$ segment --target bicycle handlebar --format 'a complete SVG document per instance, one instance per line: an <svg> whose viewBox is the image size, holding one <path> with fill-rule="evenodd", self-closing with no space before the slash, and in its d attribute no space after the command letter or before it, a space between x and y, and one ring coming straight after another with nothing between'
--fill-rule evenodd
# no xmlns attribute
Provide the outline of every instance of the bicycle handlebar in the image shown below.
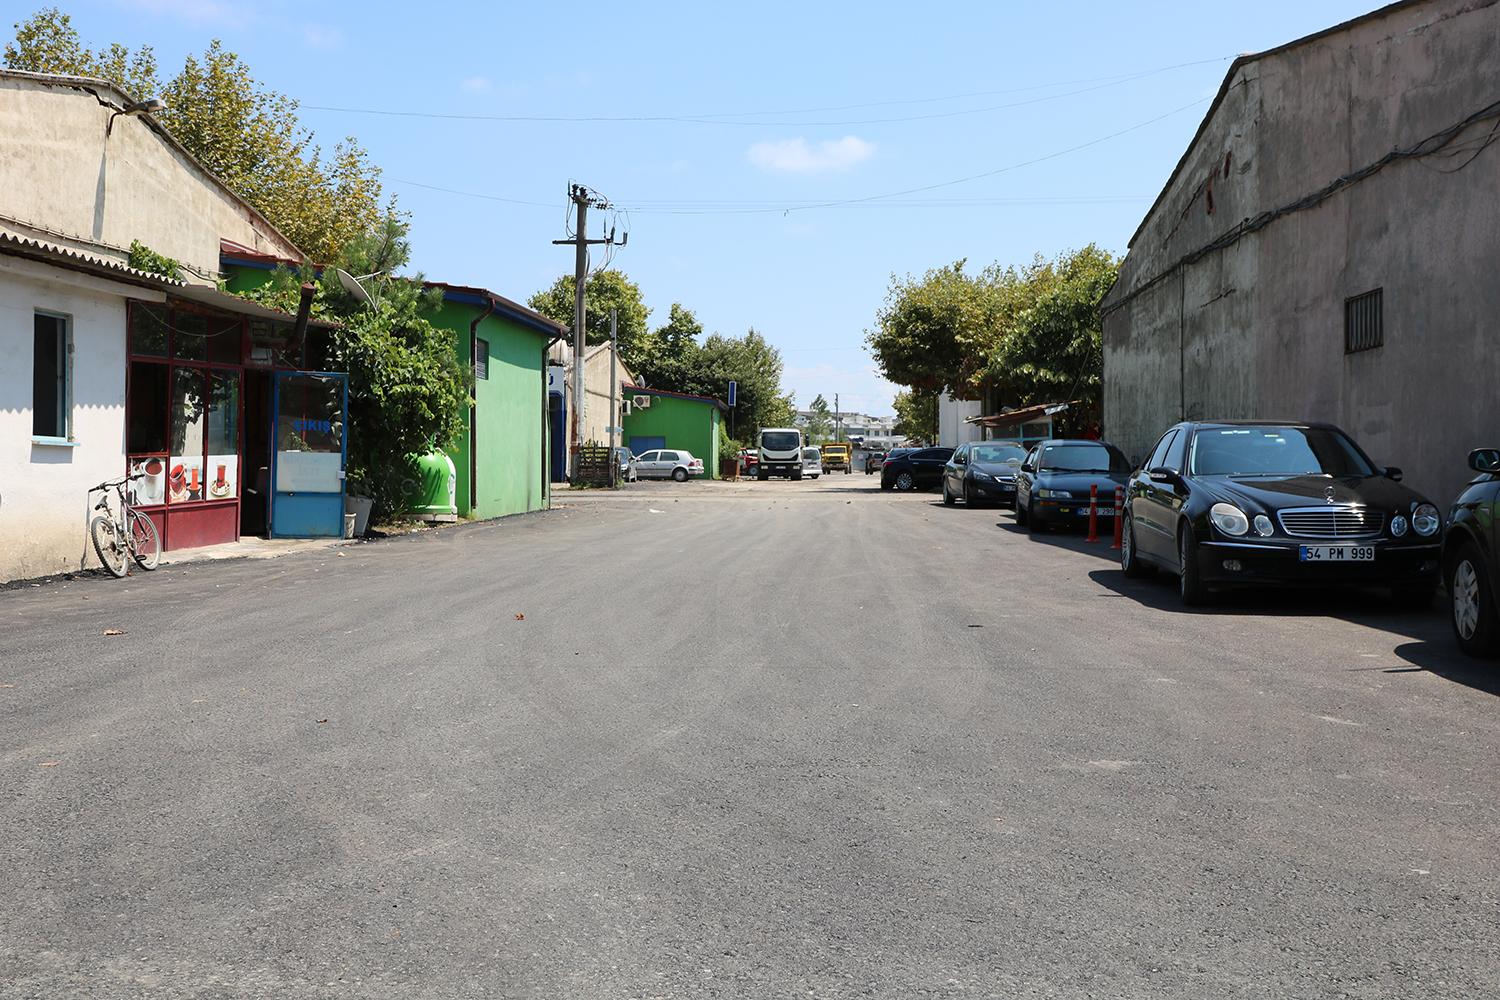
<svg viewBox="0 0 1500 1000"><path fill-rule="evenodd" d="M90 488L89 493L122 487L126 482L145 478L144 472L131 475L127 475L117 480L104 482L94 487Z"/></svg>

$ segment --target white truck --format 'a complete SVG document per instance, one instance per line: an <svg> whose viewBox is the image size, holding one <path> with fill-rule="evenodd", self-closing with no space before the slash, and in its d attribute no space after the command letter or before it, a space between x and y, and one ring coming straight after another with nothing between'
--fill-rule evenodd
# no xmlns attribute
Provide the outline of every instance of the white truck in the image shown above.
<svg viewBox="0 0 1500 1000"><path fill-rule="evenodd" d="M803 462L802 458L803 438L801 430L797 428L764 428L759 433L757 440L757 481L766 481L771 475L784 476L800 482L803 472Z"/></svg>

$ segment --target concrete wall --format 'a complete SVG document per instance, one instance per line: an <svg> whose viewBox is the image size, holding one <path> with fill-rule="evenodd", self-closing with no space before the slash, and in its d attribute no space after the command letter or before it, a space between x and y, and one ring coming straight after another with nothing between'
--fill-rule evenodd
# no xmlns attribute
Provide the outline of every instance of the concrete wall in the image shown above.
<svg viewBox="0 0 1500 1000"><path fill-rule="evenodd" d="M953 399L950 395L944 393L939 399L939 440L935 443L940 446L957 448L961 444L982 440L982 430L978 425L964 422L967 417L976 417L982 415L982 402L977 400L971 401Z"/></svg>
<svg viewBox="0 0 1500 1000"><path fill-rule="evenodd" d="M7 256L0 256L0 580L42 576L98 565L87 540L88 488L125 473L126 297L162 302L160 294ZM33 443L34 315L38 310L67 316L72 344L70 417L72 446Z"/></svg>
<svg viewBox="0 0 1500 1000"><path fill-rule="evenodd" d="M105 132L113 110L102 101L123 107L129 98L108 82L0 71L0 205L0 227L123 260L133 239L166 256L183 262L202 274L183 273L191 283L208 283L219 267L219 239L227 238L263 253L299 258L303 255L244 202L170 139L162 126L136 117L118 116L108 137Z"/></svg>
<svg viewBox="0 0 1500 1000"><path fill-rule="evenodd" d="M610 443L609 426L623 426L616 422L620 414L621 386L634 383L634 377L617 358L608 344L589 348L585 356L585 392L587 401L584 412L583 442ZM615 374L615 396L611 399L611 367ZM624 444L620 435L616 434L614 440L616 444Z"/></svg>
<svg viewBox="0 0 1500 1000"><path fill-rule="evenodd" d="M1500 149L1483 148L1496 118L1471 127L1455 140L1462 153L1396 162L1309 209L1287 213L1252 235L1174 270L1173 265L1247 219L1290 204L1398 148L1407 148L1491 104L1500 88L1500 7L1437 0L1406 5L1250 61L1240 60L1231 71L1221 100L1132 243L1119 280L1104 301L1105 435L1138 457L1170 422L1186 418L1320 419L1343 425L1380 464L1400 465L1411 484L1445 506L1469 477L1464 458L1469 448L1499 443L1500 400L1492 391L1500 366L1500 342L1494 334L1500 299L1493 263L1500 246ZM1384 347L1352 354L1344 353L1344 301L1377 288L1384 289Z"/></svg>

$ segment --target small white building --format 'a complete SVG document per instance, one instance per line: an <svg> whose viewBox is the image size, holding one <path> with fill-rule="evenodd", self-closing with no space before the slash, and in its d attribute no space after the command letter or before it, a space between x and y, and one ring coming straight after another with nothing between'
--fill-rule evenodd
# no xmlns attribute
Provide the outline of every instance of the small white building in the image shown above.
<svg viewBox="0 0 1500 1000"><path fill-rule="evenodd" d="M204 349L203 359L167 354L163 332L161 356L132 361L131 316L229 317L235 323L291 319L216 291L221 238L297 260L303 255L252 208L205 169L149 117L127 111L133 99L108 81L0 70L0 134L6 138L0 161L0 579L27 578L75 570L97 561L88 550L89 489L127 473L128 439L142 420L158 421L165 437L173 414L168 397L147 399L139 392L132 412L131 372L145 362L162 369L164 386L180 371L227 386L244 369L236 342L232 364L223 349ZM194 467L205 479L199 498L151 512L166 543L197 544L217 530L238 537L239 468L228 469L223 490L209 497L206 458ZM127 262L133 240L180 264L185 281L133 269ZM183 527L175 535L165 529L175 518ZM234 426L242 419L235 395ZM208 342L221 328L206 328Z"/></svg>

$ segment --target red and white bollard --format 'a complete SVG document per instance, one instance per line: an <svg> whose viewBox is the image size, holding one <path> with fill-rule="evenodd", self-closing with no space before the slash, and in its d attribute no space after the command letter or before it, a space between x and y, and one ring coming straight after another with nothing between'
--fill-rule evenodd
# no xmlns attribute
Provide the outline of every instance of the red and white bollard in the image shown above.
<svg viewBox="0 0 1500 1000"><path fill-rule="evenodd" d="M1114 528L1114 540L1112 550L1118 550L1122 549L1123 531L1123 514L1124 492L1123 487L1117 486L1115 493Z"/></svg>
<svg viewBox="0 0 1500 1000"><path fill-rule="evenodd" d="M1097 534L1097 505L1098 495L1097 484L1092 484L1091 487L1089 517L1089 531L1086 541L1092 543L1098 541Z"/></svg>

